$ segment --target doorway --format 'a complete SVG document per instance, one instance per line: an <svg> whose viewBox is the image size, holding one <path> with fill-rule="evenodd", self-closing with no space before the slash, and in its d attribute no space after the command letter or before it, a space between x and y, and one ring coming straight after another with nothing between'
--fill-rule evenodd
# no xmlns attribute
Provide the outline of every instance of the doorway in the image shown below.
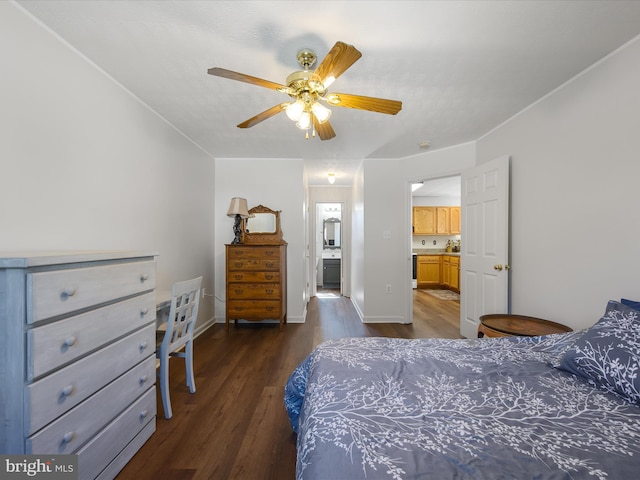
<svg viewBox="0 0 640 480"><path fill-rule="evenodd" d="M316 274L315 279L316 291L330 291L341 294L342 288L343 270L342 266L343 256L343 230L342 226L343 216L343 203L329 202L317 202L316 206L315 241L315 256Z"/></svg>
<svg viewBox="0 0 640 480"><path fill-rule="evenodd" d="M412 221L411 242L412 264L416 265L416 273L412 272L412 288L411 317L414 322L429 322L436 315L445 315L449 322L459 326L460 310L459 252L462 240L462 232L460 228L452 228L452 224L459 225L461 200L461 175L454 175L441 178L423 180L412 184L411 201ZM413 215L424 215L428 225L417 227ZM414 207L423 207L416 210ZM430 224L431 219L435 224Z"/></svg>

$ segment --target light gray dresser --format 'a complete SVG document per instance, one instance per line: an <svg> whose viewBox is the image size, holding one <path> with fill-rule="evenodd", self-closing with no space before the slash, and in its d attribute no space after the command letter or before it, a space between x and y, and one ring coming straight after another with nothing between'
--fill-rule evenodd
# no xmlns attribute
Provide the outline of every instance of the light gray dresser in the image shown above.
<svg viewBox="0 0 640 480"><path fill-rule="evenodd" d="M0 254L0 405L0 452L22 454L77 454L79 479L113 479L155 430L156 399L155 384L155 316L156 254L151 252L98 252L43 252L32 254Z"/></svg>

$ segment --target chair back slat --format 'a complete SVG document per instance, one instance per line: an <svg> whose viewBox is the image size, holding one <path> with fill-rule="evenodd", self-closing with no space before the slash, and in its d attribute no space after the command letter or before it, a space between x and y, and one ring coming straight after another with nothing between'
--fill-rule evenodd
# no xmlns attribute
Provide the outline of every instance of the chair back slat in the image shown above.
<svg viewBox="0 0 640 480"><path fill-rule="evenodd" d="M195 279L174 283L172 290L172 297L167 326L167 330L163 340L163 344L169 353L178 349L192 338L194 328L197 318L200 296L200 292L202 276Z"/></svg>

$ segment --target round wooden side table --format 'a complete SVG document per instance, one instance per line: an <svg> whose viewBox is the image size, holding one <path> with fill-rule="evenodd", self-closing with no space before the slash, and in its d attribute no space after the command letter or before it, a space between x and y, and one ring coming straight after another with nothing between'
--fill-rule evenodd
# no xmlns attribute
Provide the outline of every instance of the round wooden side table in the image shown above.
<svg viewBox="0 0 640 480"><path fill-rule="evenodd" d="M536 336L569 332L573 330L561 324L548 320L532 317L519 315L499 314L488 314L480 317L480 322L478 328L478 338L489 337L518 336Z"/></svg>

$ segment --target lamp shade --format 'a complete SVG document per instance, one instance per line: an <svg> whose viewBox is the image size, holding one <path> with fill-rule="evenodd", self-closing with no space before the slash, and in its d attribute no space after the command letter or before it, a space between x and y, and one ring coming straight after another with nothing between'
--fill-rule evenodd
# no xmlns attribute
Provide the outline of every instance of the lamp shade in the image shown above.
<svg viewBox="0 0 640 480"><path fill-rule="evenodd" d="M243 198L239 197L232 197L231 201L227 215L232 217L238 215L244 218L248 218L249 216L247 205L247 200Z"/></svg>

